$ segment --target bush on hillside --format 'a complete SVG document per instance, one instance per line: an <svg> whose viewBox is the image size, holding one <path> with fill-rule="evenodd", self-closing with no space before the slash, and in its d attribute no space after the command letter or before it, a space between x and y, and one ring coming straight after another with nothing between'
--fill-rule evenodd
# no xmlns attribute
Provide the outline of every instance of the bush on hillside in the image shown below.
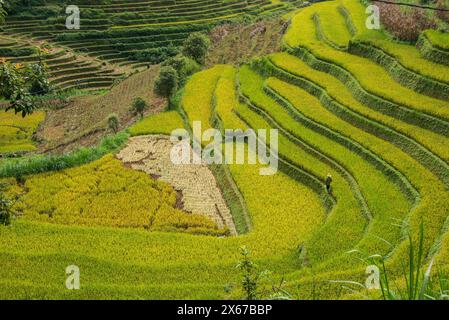
<svg viewBox="0 0 449 320"><path fill-rule="evenodd" d="M210 45L210 41L208 37L201 33L193 33L185 40L182 51L184 55L193 59L200 64L204 64L208 49Z"/></svg>
<svg viewBox="0 0 449 320"><path fill-rule="evenodd" d="M131 112L135 115L140 115L141 118L143 118L144 113L149 107L145 100L144 100L140 97L138 97L134 99L131 107Z"/></svg>
<svg viewBox="0 0 449 320"><path fill-rule="evenodd" d="M177 91L178 85L178 75L176 71L173 67L169 66L165 66L161 68L158 78L155 80L155 85L154 89L157 94L164 97L169 97L173 95Z"/></svg>
<svg viewBox="0 0 449 320"><path fill-rule="evenodd" d="M131 53L130 58L142 62L148 62L151 64L157 64L169 58L178 54L178 49L172 45L168 47L164 47L154 48L138 51Z"/></svg>
<svg viewBox="0 0 449 320"><path fill-rule="evenodd" d="M109 115L107 119L108 129L113 132L116 133L118 132L119 126L119 119L116 113L113 113Z"/></svg>
<svg viewBox="0 0 449 320"><path fill-rule="evenodd" d="M181 86L189 76L197 72L201 69L197 62L183 55L179 55L168 59L162 63L162 66L169 66L176 70L178 77L178 82Z"/></svg>

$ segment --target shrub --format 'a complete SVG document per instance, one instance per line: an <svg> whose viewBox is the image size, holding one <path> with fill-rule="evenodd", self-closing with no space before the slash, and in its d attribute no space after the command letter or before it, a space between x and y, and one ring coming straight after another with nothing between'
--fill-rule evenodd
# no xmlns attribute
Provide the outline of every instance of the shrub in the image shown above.
<svg viewBox="0 0 449 320"><path fill-rule="evenodd" d="M169 66L176 70L178 77L178 82L181 86L189 76L199 71L200 67L197 62L183 55L179 55L168 59L162 63L162 66Z"/></svg>
<svg viewBox="0 0 449 320"><path fill-rule="evenodd" d="M245 247L241 247L240 252L243 259L238 263L236 267L242 272L242 282L241 282L245 297L246 300L258 300L258 293L259 281L263 274L264 273L259 272L257 266L250 258L250 251Z"/></svg>
<svg viewBox="0 0 449 320"><path fill-rule="evenodd" d="M162 62L170 57L174 56L178 53L178 49L173 46L166 47L152 48L134 52L130 54L131 58L141 62L148 62L152 64L157 64Z"/></svg>
<svg viewBox="0 0 449 320"><path fill-rule="evenodd" d="M113 113L109 115L107 119L108 129L115 133L117 133L117 132L119 128L119 119L117 115L118 114Z"/></svg>
<svg viewBox="0 0 449 320"><path fill-rule="evenodd" d="M134 99L131 108L131 110L134 115L140 115L141 118L143 118L144 113L149 107L145 100L139 97L138 97Z"/></svg>
<svg viewBox="0 0 449 320"><path fill-rule="evenodd" d="M28 56L32 55L36 53L36 49L34 48L0 48L0 55L2 56L19 57L24 56ZM1 19L0 21L1 23Z"/></svg>
<svg viewBox="0 0 449 320"><path fill-rule="evenodd" d="M178 87L178 75L175 69L169 66L166 66L161 68L159 75L155 82L155 85L154 89L157 94L167 98L173 95L176 91Z"/></svg>
<svg viewBox="0 0 449 320"><path fill-rule="evenodd" d="M185 40L182 51L184 55L193 59L200 64L204 64L205 59L208 49L210 45L210 41L208 37L201 33L193 33Z"/></svg>

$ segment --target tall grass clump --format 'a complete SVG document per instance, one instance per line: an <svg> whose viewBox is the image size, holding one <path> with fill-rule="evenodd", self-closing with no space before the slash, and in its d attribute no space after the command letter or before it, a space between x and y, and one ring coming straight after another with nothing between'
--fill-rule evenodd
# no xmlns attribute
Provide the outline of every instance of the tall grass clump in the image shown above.
<svg viewBox="0 0 449 320"><path fill-rule="evenodd" d="M379 271L379 278L378 285L380 292L380 299L385 300L449 300L449 275L439 270L434 276L432 273L434 266L434 259L430 260L426 267L425 245L424 244L424 225L422 222L419 228L418 239L413 240L412 235L408 233L408 254L402 264L402 271L398 276L387 268L387 257L377 254L362 260L367 264L376 266ZM341 281L344 283L356 285L360 287L365 287L361 283ZM372 295L368 296L364 296L366 299L372 297Z"/></svg>
<svg viewBox="0 0 449 320"><path fill-rule="evenodd" d="M118 151L124 144L127 140L129 136L127 132L120 132L115 135L104 137L98 146L87 148L82 147L70 153L62 155L39 155L30 157L15 159L6 159L0 163L0 178L13 177L20 177L26 175L61 170L74 167L94 161L109 153Z"/></svg>
<svg viewBox="0 0 449 320"><path fill-rule="evenodd" d="M424 224L420 223L419 234L417 241L413 241L412 236L408 235L409 246L408 251L408 265L403 264L402 269L402 283L405 283L405 286L397 286L393 287L391 276L386 268L385 259L377 256L371 258L374 263L378 266L381 272L380 281L380 288L383 300L434 300L449 299L448 280L441 272L438 272L436 283L433 283L431 274L434 266L433 258L426 269L424 269L425 252L424 247Z"/></svg>

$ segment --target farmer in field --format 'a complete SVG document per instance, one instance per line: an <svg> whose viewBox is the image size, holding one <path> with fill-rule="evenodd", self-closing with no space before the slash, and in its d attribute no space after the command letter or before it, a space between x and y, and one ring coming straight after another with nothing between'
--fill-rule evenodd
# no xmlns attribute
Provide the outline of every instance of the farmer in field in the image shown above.
<svg viewBox="0 0 449 320"><path fill-rule="evenodd" d="M326 189L329 195L331 192L331 184L333 180L331 175L329 174L328 174L325 181L326 187Z"/></svg>

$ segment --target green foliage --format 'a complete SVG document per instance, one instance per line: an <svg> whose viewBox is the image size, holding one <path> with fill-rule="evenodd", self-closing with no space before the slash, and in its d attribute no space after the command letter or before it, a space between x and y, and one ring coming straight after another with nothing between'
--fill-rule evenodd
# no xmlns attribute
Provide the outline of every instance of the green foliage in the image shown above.
<svg viewBox="0 0 449 320"><path fill-rule="evenodd" d="M34 48L0 48L0 56L17 57L25 56L29 56L34 54L36 53L36 49Z"/></svg>
<svg viewBox="0 0 449 320"><path fill-rule="evenodd" d="M0 65L0 96L2 96L11 102L6 110L13 109L17 113L21 113L23 117L33 112L37 108L37 104L32 96L47 94L51 91L50 85L48 79L48 74L45 65L41 62L28 65L24 68L19 65L13 65L7 62Z"/></svg>
<svg viewBox="0 0 449 320"><path fill-rule="evenodd" d="M117 132L119 128L119 119L116 113L113 113L109 115L107 119L108 127L108 129L115 133L117 133Z"/></svg>
<svg viewBox="0 0 449 320"><path fill-rule="evenodd" d="M130 55L131 58L141 62L148 62L152 64L156 64L161 62L172 56L176 55L178 53L178 49L173 46L167 46L169 47L164 47L152 48L139 51L136 51Z"/></svg>
<svg viewBox="0 0 449 320"><path fill-rule="evenodd" d="M199 71L201 68L197 62L188 57L181 55L177 55L179 56L172 57L166 60L162 64L162 66L169 66L176 70L178 76L178 80L179 86L182 86L187 78L191 75Z"/></svg>
<svg viewBox="0 0 449 320"><path fill-rule="evenodd" d="M120 132L113 136L109 136L102 139L101 143L97 146L89 148L81 148L68 154L60 155L38 155L30 157L15 159L5 159L0 164L0 178L11 177L18 177L26 175L61 170L68 168L74 167L94 161L109 153L118 151L119 148L124 145L128 138L128 133Z"/></svg>
<svg viewBox="0 0 449 320"><path fill-rule="evenodd" d="M46 94L51 92L51 89L49 80L49 76L46 65L42 62L31 64L25 68L25 73L27 85L28 85L30 94L35 95L41 95Z"/></svg>
<svg viewBox="0 0 449 320"><path fill-rule="evenodd" d="M236 266L242 273L242 279L241 284L243 289L244 295L244 299L249 300L259 300L259 283L262 277L266 275L266 272L260 272L257 265L250 259L250 251L245 247L240 248L241 260Z"/></svg>
<svg viewBox="0 0 449 320"><path fill-rule="evenodd" d="M178 75L175 69L169 66L166 66L161 68L159 75L155 82L155 86L154 89L156 93L164 97L169 97L173 95L177 91L178 85Z"/></svg>
<svg viewBox="0 0 449 320"><path fill-rule="evenodd" d="M133 101L130 111L135 115L140 115L141 118L143 118L144 113L149 107L145 100L144 100L140 97L136 97Z"/></svg>
<svg viewBox="0 0 449 320"><path fill-rule="evenodd" d="M284 289L285 282L282 278L278 284L272 279L270 270L261 270L257 264L251 260L251 254L246 246L241 246L240 251L241 259L235 267L240 270L242 275L241 283L241 287L243 294L243 299L248 300L274 299L279 300L288 300L292 299L292 295Z"/></svg>
<svg viewBox="0 0 449 320"><path fill-rule="evenodd" d="M425 255L424 244L424 225L422 222L419 227L419 231L417 239L413 239L412 235L409 230L408 237L408 254L406 260L402 262L402 273L400 279L396 278L395 273L388 270L388 257L380 254L373 255L362 259L367 265L375 265L380 272L379 277L380 294L383 300L449 300L449 276L439 271L436 276L432 276L432 271L434 267L434 258L429 262L424 270ZM352 284L361 287L365 287L360 283L343 282L341 283Z"/></svg>
<svg viewBox="0 0 449 320"><path fill-rule="evenodd" d="M184 55L193 59L200 64L204 64L207 53L210 45L210 41L208 37L201 33L193 33L185 40L182 51Z"/></svg>

